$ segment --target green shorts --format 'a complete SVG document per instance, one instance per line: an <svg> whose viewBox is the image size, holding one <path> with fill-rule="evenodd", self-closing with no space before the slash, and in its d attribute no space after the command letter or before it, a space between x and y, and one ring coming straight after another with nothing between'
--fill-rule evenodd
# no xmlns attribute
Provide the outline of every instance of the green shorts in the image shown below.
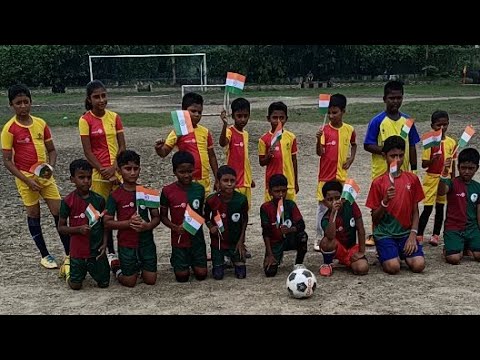
<svg viewBox="0 0 480 360"><path fill-rule="evenodd" d="M70 283L81 284L85 278L88 271L91 276L97 283L101 287L105 287L109 285L110 279L110 267L106 256L103 256L98 260L94 257L86 259L70 258Z"/></svg>
<svg viewBox="0 0 480 360"><path fill-rule="evenodd" d="M446 256L457 254L463 252L463 250L470 250L474 252L480 252L480 230L476 227L470 227L464 231L444 231L444 247Z"/></svg>
<svg viewBox="0 0 480 360"><path fill-rule="evenodd" d="M220 250L216 247L212 247L211 250L212 262L213 266L219 266L223 265L225 261L224 260L225 256L229 257L234 264L236 263L245 264L245 258L241 258L239 253L235 248L225 249Z"/></svg>
<svg viewBox="0 0 480 360"><path fill-rule="evenodd" d="M123 275L127 276L131 276L138 273L142 270L150 272L157 272L157 259L156 246L153 240L145 240L139 242L138 248L118 247L118 252L121 270Z"/></svg>
<svg viewBox="0 0 480 360"><path fill-rule="evenodd" d="M205 242L196 242L192 242L192 247L188 248L179 248L173 247L170 262L175 272L182 272L186 271L190 269L190 267L207 268L206 246Z"/></svg>

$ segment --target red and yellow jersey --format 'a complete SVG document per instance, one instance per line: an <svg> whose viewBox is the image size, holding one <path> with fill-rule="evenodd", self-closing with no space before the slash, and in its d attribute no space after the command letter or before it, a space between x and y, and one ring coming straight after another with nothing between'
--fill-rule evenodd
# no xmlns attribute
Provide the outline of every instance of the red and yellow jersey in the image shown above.
<svg viewBox="0 0 480 360"><path fill-rule="evenodd" d="M442 140L441 145L442 156L438 160L433 162L427 169L426 172L429 174L435 174L439 175L442 173L444 166L444 161L449 158L453 158L453 152L456 146L456 141L450 137L446 136L444 140ZM422 160L431 160L432 156L440 150L440 146L435 146L435 147L424 149L422 153Z"/></svg>
<svg viewBox="0 0 480 360"><path fill-rule="evenodd" d="M280 141L274 144L275 148L273 153L273 157L270 161L266 168L265 181L265 189L268 189L268 183L271 176L277 174L282 174L288 179L288 188L293 189L295 188L295 175L293 165L292 156L298 153L296 137L291 131L284 130ZM271 146L271 141L273 134L272 132L267 132L259 139L258 148L258 152L259 156L266 156Z"/></svg>
<svg viewBox="0 0 480 360"><path fill-rule="evenodd" d="M80 136L87 136L90 138L91 150L100 163L102 167L108 167L113 164L118 154L118 149L117 134L124 131L120 116L114 112L106 110L105 115L100 118L96 116L90 111L81 116L79 120L79 128Z"/></svg>
<svg viewBox="0 0 480 360"><path fill-rule="evenodd" d="M395 197L389 202L384 215L379 223L374 225L374 235L376 239L389 238L402 238L409 235L412 225L412 218L413 210L424 197L422 186L417 176L412 173L403 171L398 177L394 179ZM381 176L376 178L372 183L367 197L366 206L371 209L375 210L381 207L381 202L385 196L387 190L391 185L389 173L387 172Z"/></svg>
<svg viewBox="0 0 480 360"><path fill-rule="evenodd" d="M347 178L347 170L343 169L343 166L347 159L349 154L350 144L356 144L356 134L353 127L351 125L343 123L340 128L336 128L329 124L325 126L323 134L320 141L324 148L324 153L320 159L319 166L318 181L328 182L326 181L338 180L342 182L345 182Z"/></svg>
<svg viewBox="0 0 480 360"><path fill-rule="evenodd" d="M249 135L247 131L240 132L233 125L226 130L226 136L229 141L228 145L226 148L226 163L236 171L237 177L236 188L246 187L250 189L252 180L251 164L250 164L248 147L249 141Z"/></svg>
<svg viewBox="0 0 480 360"><path fill-rule="evenodd" d="M43 119L37 117L31 116L32 124L28 126L23 125L16 120L16 116L13 116L4 126L1 135L1 139L2 149L6 151L13 151L13 162L18 169L27 173L34 164L47 162L47 156L45 143L52 141L51 133L46 123Z"/></svg>
<svg viewBox="0 0 480 360"><path fill-rule="evenodd" d="M172 129L171 133L168 136L165 142L165 145L172 149L177 146L179 150L189 152L193 155L195 163L194 165L193 180L208 180L209 184L209 163L208 150L214 148L213 138L208 129L200 125L194 128L194 132L187 135L178 137Z"/></svg>

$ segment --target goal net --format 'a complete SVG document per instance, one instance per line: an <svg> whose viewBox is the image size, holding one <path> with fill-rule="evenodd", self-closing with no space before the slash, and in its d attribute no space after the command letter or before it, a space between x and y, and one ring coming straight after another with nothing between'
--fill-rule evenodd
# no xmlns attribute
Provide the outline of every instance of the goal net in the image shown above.
<svg viewBox="0 0 480 360"><path fill-rule="evenodd" d="M199 84L203 85L207 83L206 53L194 53L192 54L155 54L133 55L89 55L90 80L99 79L108 86L128 86L147 85L163 87L168 86L174 86L192 84Z"/></svg>

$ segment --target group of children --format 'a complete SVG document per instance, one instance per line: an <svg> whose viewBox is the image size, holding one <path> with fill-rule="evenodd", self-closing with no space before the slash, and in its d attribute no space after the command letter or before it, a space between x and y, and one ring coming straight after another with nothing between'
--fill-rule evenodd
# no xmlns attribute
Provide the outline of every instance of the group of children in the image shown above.
<svg viewBox="0 0 480 360"><path fill-rule="evenodd" d="M218 167L211 131L199 124L203 110L203 99L199 94L187 93L182 100L182 110L189 111L194 131L188 135L177 136L173 130L167 137L156 141L155 150L164 159L176 146L178 150L171 159L176 182L162 187L158 206L137 205L140 168L140 157L135 151L127 150L120 116L106 109L107 99L105 86L99 80L87 84L86 112L79 120L79 129L86 160L78 159L70 163L70 175L76 189L62 200L53 176L41 177L32 173L33 165L45 163L55 166L56 154L50 131L45 121L30 114L32 100L29 89L22 85L13 85L8 92L9 102L16 115L4 126L1 136L4 164L13 175L26 209L29 230L42 255L41 264L48 268L58 268L57 263L46 247L40 224L39 197L43 197L54 217L66 254L60 271L72 289L80 289L88 271L101 288L109 285L111 270L122 285L133 287L140 276L146 284L154 285L157 278L157 255L152 232L161 222L171 230L171 263L177 282L188 282L192 271L197 280L206 279L208 257L202 225L204 220L210 234L211 244L212 277L219 280L224 277L226 257L232 261L236 278L245 278L248 253L245 244L253 181L248 149L249 137L245 128L250 116L250 103L244 98L235 99L230 106L234 125L228 126L226 111L221 112L222 128L219 144L226 149L226 165ZM466 249L476 260L480 260L480 208L478 199L480 184L472 179L479 166L480 157L476 149L465 149L458 156L458 178L451 167L456 143L446 135L449 121L447 112L437 110L432 116L431 129L442 130L442 145L423 151L422 167L428 169L422 186L416 174L417 159L415 146L420 140L414 124L403 137L409 116L399 111L403 98L403 84L392 80L384 86L385 111L374 117L369 123L364 143L365 150L372 153L372 181L366 204L372 211L372 235L367 239L360 210L357 204L342 200L343 187L356 154L356 134L353 127L343 122L347 100L342 94L332 94L328 109L329 123L318 130L316 150L320 159L318 175L317 240L313 248L322 253L324 261L318 273L323 276L332 276L334 258L360 276L370 269L364 252L369 241L376 245L379 260L385 272L395 275L400 269L400 260L404 259L413 272L422 272L425 265L422 247L423 234L434 204L436 211L434 228L430 243L437 246L446 199L448 206L444 235L446 262L458 264ZM271 127L258 141L259 164L265 167L265 201L259 210L265 247L264 270L266 277L275 276L286 250L297 250L295 264L302 264L307 250L308 239L303 218L295 201L298 190L297 143L295 135L283 127L288 119L288 107L282 102L274 102L268 107L267 119ZM113 246L112 230L117 230L117 255ZM214 190L211 194L210 168L215 176ZM418 203L425 198L423 214L419 215ZM392 164L400 169L394 173L389 171Z"/></svg>

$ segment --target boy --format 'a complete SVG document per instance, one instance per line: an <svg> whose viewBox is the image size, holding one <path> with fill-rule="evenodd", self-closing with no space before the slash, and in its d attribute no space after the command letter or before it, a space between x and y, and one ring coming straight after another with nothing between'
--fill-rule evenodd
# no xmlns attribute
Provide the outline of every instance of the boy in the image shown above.
<svg viewBox="0 0 480 360"><path fill-rule="evenodd" d="M39 199L43 198L55 220L56 229L58 227L61 198L55 180L50 171L44 178L34 174L34 168L39 164L47 164L53 168L55 167L57 155L50 130L45 121L30 114L32 102L31 92L24 84L12 85L8 90L9 103L15 114L4 126L1 135L3 159L4 165L15 177L16 186L26 208L28 228L35 243L41 254L41 265L48 269L53 269L58 267L55 259L48 251L41 228ZM68 261L70 236L60 235L61 240L64 247L67 263Z"/></svg>
<svg viewBox="0 0 480 360"><path fill-rule="evenodd" d="M395 135L400 135L403 127L407 120L410 116L399 111L403 101L404 90L403 83L399 81L394 80L386 83L384 87L384 93L383 100L387 109L380 113L370 120L365 137L364 144L364 149L368 152L372 153L372 181L383 174L387 170L385 161L382 155L382 148L385 141L388 137ZM407 171L411 170L417 172L417 155L415 146L420 140L415 124L413 124L406 139L405 157L401 166L402 170ZM370 235L366 242L367 246L374 246L373 235Z"/></svg>
<svg viewBox="0 0 480 360"><path fill-rule="evenodd" d="M319 164L317 194L318 205L317 214L317 240L314 246L314 251L320 251L320 242L324 236L322 225L322 220L328 208L323 201L324 198L322 189L325 183L329 181L337 180L343 184L347 178L347 171L352 164L355 158L357 148L355 131L352 126L343 122L347 101L346 97L341 94L335 94L331 96L328 109L329 123L325 128L320 128L317 134L316 152L320 159ZM350 147L350 157L348 155Z"/></svg>
<svg viewBox="0 0 480 360"><path fill-rule="evenodd" d="M70 166L70 181L75 184L76 189L64 198L61 203L59 226L59 230L61 234L69 235L71 239L69 264L63 264L63 272L60 276L65 276L67 282L71 289L79 291L88 271L101 289L109 286L110 276L110 267L105 253L107 245L108 233L104 231L103 223L100 218L94 226L89 226L89 220L86 215L87 207L91 206L101 214L105 208L105 201L102 196L90 190L92 183L92 166L84 159L73 160Z"/></svg>
<svg viewBox="0 0 480 360"><path fill-rule="evenodd" d="M227 128L228 124L227 118L225 110L221 112L221 118L223 122L223 126L219 141L220 146L226 149L226 162L230 167L234 169L237 175L236 180L235 189L247 197L249 209L251 206L251 188L255 188L255 183L252 179L252 174L248 148L249 140L249 133L243 128L247 125L250 115L250 103L245 98L237 98L232 102L231 107L232 117L234 120L234 125Z"/></svg>
<svg viewBox="0 0 480 360"><path fill-rule="evenodd" d="M191 153L184 151L177 151L172 158L173 172L178 181L163 187L160 199L160 206L161 220L164 225L171 229L171 240L172 252L170 261L175 273L176 280L183 283L189 281L190 275L190 269L191 267L197 280L204 280L207 276L207 263L206 246L202 226L194 236L184 230L183 224L187 204L196 212L200 215L202 215L205 196L205 188L197 182L192 182L195 165L195 160ZM170 211L170 220L168 216Z"/></svg>
<svg viewBox="0 0 480 360"><path fill-rule="evenodd" d="M423 150L422 159L422 168L427 168L423 183L423 188L425 195L423 212L420 217L417 240L422 243L425 229L433 209L435 203L435 215L433 233L429 241L432 246L437 246L439 242L439 237L443 222L444 214L444 206L446 203L446 196L439 196L437 192L440 180L440 175L444 167L444 164L447 159L452 158L456 145L456 141L450 137L446 136L446 132L449 124L449 117L447 112L443 111L435 111L431 117L431 128L436 131L442 129L442 138L441 145ZM456 177L453 172L452 178Z"/></svg>
<svg viewBox="0 0 480 360"><path fill-rule="evenodd" d="M479 167L480 155L476 149L469 148L461 151L458 157L458 166L459 176L452 180L449 176L448 172L451 164L451 159L446 160L438 189L438 196L447 195L447 213L444 225L444 253L446 262L455 265L459 264L463 256L463 250L471 251L473 256L476 261L480 261L480 204L479 200L480 188L480 183L472 179Z"/></svg>
<svg viewBox="0 0 480 360"><path fill-rule="evenodd" d="M201 95L194 93L186 93L182 100L182 110L186 110L190 113L192 124L194 128L194 132L184 136L178 137L172 129L166 140L162 139L156 140L155 149L158 155L163 158L167 156L176 145L180 151L188 151L194 156L195 162L195 166L193 174L193 179L202 185L205 189L206 194L210 194L210 185L209 164L215 177L218 170L218 165L216 156L214 150L213 138L210 131L206 128L198 124L201 120L203 109L203 99Z"/></svg>
<svg viewBox="0 0 480 360"><path fill-rule="evenodd" d="M279 122L283 125L288 121L287 106L282 102L275 102L269 105L267 119L271 126L271 131L266 133L259 139L258 148L260 166L266 166L265 181L265 192L264 201L267 202L272 199L268 186L270 178L275 174L283 174L287 179L288 183L286 199L295 201L299 188L298 182L297 159L297 143L295 135L291 132L284 129L280 141L278 141L271 146L272 138Z"/></svg>
<svg viewBox="0 0 480 360"><path fill-rule="evenodd" d="M400 270L400 259L405 259L406 263L411 270L416 273L422 272L425 267L425 263L422 245L417 243L416 238L419 219L418 203L425 197L419 179L414 173L401 171L400 166L404 161L406 141L400 136L391 136L385 140L382 151L388 168L392 169L373 181L367 198L366 206L372 210L372 223L374 227L373 234L379 259L384 271L390 274L397 274ZM394 165L398 166L398 171L393 173Z"/></svg>
<svg viewBox="0 0 480 360"><path fill-rule="evenodd" d="M234 169L227 165L220 167L217 173L217 177L219 192L212 194L206 199L205 206L205 214L206 224L210 232L212 260L212 274L215 280L222 280L224 276L224 261L225 257L230 258L233 263L236 278L242 279L246 277L245 252L245 233L248 221L248 202L246 196L235 190L237 182L237 175ZM221 222L219 227L218 219L218 215L220 215Z"/></svg>
<svg viewBox="0 0 480 360"><path fill-rule="evenodd" d="M265 246L264 272L267 277L274 277L277 273L278 267L282 260L284 251L293 250L297 251L295 265L303 263L307 248L308 236L305 230L305 224L302 216L295 202L291 200L286 199L288 188L288 179L282 174L273 174L269 180L269 194L272 199L261 206L260 213L262 229L262 234ZM284 208L283 219L279 225L277 222L277 216L278 202L283 199Z"/></svg>
<svg viewBox="0 0 480 360"><path fill-rule="evenodd" d="M136 202L136 189L140 171L140 157L135 151L125 150L117 155L117 164L124 183L117 189L112 192L107 201L106 213L104 217L105 229L118 230L118 251L120 266L111 264L113 272L122 285L129 287L135 287L140 273L144 283L148 285L155 285L157 277L157 254L152 231L160 224L160 216L158 208L146 208L141 204L137 209Z"/></svg>
<svg viewBox="0 0 480 360"><path fill-rule="evenodd" d="M320 243L320 248L323 255L324 263L320 268L319 274L322 276L331 276L333 272L332 265L334 258L338 259L340 264L344 265L351 269L355 275L364 275L368 273L369 268L367 260L365 256L365 231L361 212L356 202L352 204L340 198L344 187L339 181L329 181L323 186L322 190L325 204L328 210L322 220L322 226L325 232L325 236ZM358 245L357 242L357 232L358 234Z"/></svg>

